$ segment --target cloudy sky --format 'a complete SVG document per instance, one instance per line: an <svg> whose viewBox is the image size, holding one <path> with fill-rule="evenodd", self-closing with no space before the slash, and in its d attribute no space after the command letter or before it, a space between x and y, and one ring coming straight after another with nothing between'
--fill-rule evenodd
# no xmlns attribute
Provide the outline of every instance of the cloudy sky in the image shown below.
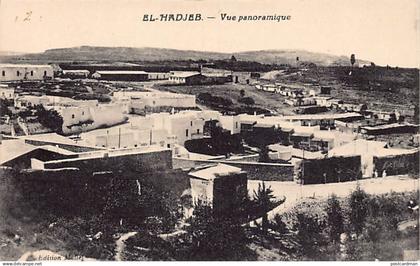
<svg viewBox="0 0 420 266"><path fill-rule="evenodd" d="M131 0L0 0L0 51L39 52L51 48L71 47L85 45L110 46L155 47L209 51L230 52L270 49L301 49L347 56L354 52L358 58L369 60L382 65L419 66L419 1L415 0L250 0L204 0L200 1L188 0L157 0L151 1ZM205 19L199 22L142 22L143 14L160 14L162 13L202 13ZM281 22L227 22L220 19L221 12L230 15L290 15L292 20ZM206 16L215 16L210 21Z"/></svg>

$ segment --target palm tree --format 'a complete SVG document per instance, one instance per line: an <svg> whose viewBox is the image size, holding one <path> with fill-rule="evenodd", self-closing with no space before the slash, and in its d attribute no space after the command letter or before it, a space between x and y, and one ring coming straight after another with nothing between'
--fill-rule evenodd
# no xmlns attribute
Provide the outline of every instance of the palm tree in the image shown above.
<svg viewBox="0 0 420 266"><path fill-rule="evenodd" d="M254 202L257 208L263 212L262 221L262 229L265 233L268 227L268 211L275 205L276 201L275 202L276 197L273 195L273 191L271 188L271 186L267 187L266 186L264 182L260 183L259 183L257 192L254 189Z"/></svg>

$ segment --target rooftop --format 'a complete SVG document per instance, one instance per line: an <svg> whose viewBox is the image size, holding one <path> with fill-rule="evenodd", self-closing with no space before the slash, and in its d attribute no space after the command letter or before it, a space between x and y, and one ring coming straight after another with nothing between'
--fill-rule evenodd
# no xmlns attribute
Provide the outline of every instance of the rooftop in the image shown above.
<svg viewBox="0 0 420 266"><path fill-rule="evenodd" d="M200 75L200 73L199 72L191 71L173 71L172 73L171 71L171 76L180 77L184 78L187 77L198 75Z"/></svg>
<svg viewBox="0 0 420 266"><path fill-rule="evenodd" d="M240 168L224 164L219 163L219 164L204 169L189 173L190 176L195 177L197 178L211 181L215 179L221 175L226 175L240 173L241 169Z"/></svg>
<svg viewBox="0 0 420 266"><path fill-rule="evenodd" d="M100 70L102 71L96 71L96 73L103 75L133 75L148 74L147 72L143 71L122 71L118 70L112 71L104 71Z"/></svg>
<svg viewBox="0 0 420 266"><path fill-rule="evenodd" d="M154 152L169 151L169 149L156 146L151 146L147 148L138 148L120 149L116 150L98 151L79 153L79 157L75 158L63 159L58 160L48 161L48 163L69 162L74 161L87 160L99 158L110 157L114 157L130 155L150 153Z"/></svg>
<svg viewBox="0 0 420 266"><path fill-rule="evenodd" d="M28 144L27 145L24 141L14 139L16 140L2 140L1 144L0 145L0 165L1 165L20 156L29 152L36 149L38 147Z"/></svg>
<svg viewBox="0 0 420 266"><path fill-rule="evenodd" d="M406 126L413 127L419 127L413 124L407 123L401 123L403 124L398 123L394 123L392 124L387 124L376 126L364 126L361 128L368 130L381 130L395 128Z"/></svg>
<svg viewBox="0 0 420 266"><path fill-rule="evenodd" d="M69 151L61 148L50 145L39 146L31 145L26 143L22 140L18 139L11 140L3 140L0 146L0 165L17 158L25 154L38 149L47 150L58 154L69 155L74 155L75 153Z"/></svg>
<svg viewBox="0 0 420 266"><path fill-rule="evenodd" d="M27 64L0 64L0 67L53 67L49 65L43 65Z"/></svg>
<svg viewBox="0 0 420 266"><path fill-rule="evenodd" d="M80 70L63 70L63 73L77 73L81 72L86 73L91 73L89 72L91 71L82 69Z"/></svg>
<svg viewBox="0 0 420 266"><path fill-rule="evenodd" d="M43 142L60 144L76 146L89 147L91 146L85 144L83 141L74 141L68 138L55 133L47 133L45 134L40 134L24 136L20 136L17 138L24 140L36 141ZM100 148L94 147L98 149Z"/></svg>

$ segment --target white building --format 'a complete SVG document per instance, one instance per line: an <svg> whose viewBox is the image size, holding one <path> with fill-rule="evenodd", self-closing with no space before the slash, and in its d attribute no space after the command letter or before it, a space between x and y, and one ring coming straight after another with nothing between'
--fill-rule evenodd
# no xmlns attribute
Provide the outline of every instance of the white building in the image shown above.
<svg viewBox="0 0 420 266"><path fill-rule="evenodd" d="M125 91L113 92L113 96L116 101L131 101L135 108L141 108L141 104L145 106L154 107L167 107L190 108L196 108L196 96L194 95L165 92Z"/></svg>
<svg viewBox="0 0 420 266"><path fill-rule="evenodd" d="M144 116L131 117L128 123L119 126L87 132L81 135L82 139L94 146L109 148L128 148L147 147L155 145L173 149L175 144L184 145L185 141L203 137L204 126L206 119L211 119L213 112L202 111L186 111L174 114L164 113L156 113Z"/></svg>
<svg viewBox="0 0 420 266"><path fill-rule="evenodd" d="M74 78L86 78L90 75L90 71L89 70L85 70L81 69L83 70L63 70L62 73L63 77Z"/></svg>
<svg viewBox="0 0 420 266"><path fill-rule="evenodd" d="M19 64L0 64L0 81L8 81L31 80L38 80L49 79L53 78L54 73L53 72L53 67L49 65L41 65Z"/></svg>
<svg viewBox="0 0 420 266"><path fill-rule="evenodd" d="M151 80L168 80L170 76L170 73L162 72L147 72L148 74L148 79Z"/></svg>
<svg viewBox="0 0 420 266"><path fill-rule="evenodd" d="M202 75L198 72L192 71L172 71L170 72L169 81L170 81L174 83L183 84L185 84L189 83L189 80L199 76Z"/></svg>
<svg viewBox="0 0 420 266"><path fill-rule="evenodd" d="M1 86L0 84L0 98L2 99L9 100L13 100L15 95L14 92L14 88L9 88L6 86Z"/></svg>
<svg viewBox="0 0 420 266"><path fill-rule="evenodd" d="M124 114L124 110L123 106L119 104L99 104L95 106L91 106L90 104L85 105L71 106L52 106L52 108L58 111L63 118L62 130L64 134L69 134L82 132L91 130L96 128L103 127L107 127L124 122L128 119Z"/></svg>
<svg viewBox="0 0 420 266"><path fill-rule="evenodd" d="M220 116L219 122L220 122L221 127L231 132L231 134L239 134L241 130L240 121L240 116Z"/></svg>

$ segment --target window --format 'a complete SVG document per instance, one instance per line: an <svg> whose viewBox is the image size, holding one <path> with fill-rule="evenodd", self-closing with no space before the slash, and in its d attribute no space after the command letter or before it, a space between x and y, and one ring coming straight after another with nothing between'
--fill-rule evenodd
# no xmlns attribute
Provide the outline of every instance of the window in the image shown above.
<svg viewBox="0 0 420 266"><path fill-rule="evenodd" d="M200 134L200 129L197 129L197 134Z"/></svg>
<svg viewBox="0 0 420 266"><path fill-rule="evenodd" d="M193 126L193 121L192 122L191 120L190 125Z"/></svg>
<svg viewBox="0 0 420 266"><path fill-rule="evenodd" d="M20 76L20 72L18 70L16 73L17 76Z"/></svg>
<svg viewBox="0 0 420 266"><path fill-rule="evenodd" d="M238 122L235 123L235 127L237 130L238 126Z"/></svg>
<svg viewBox="0 0 420 266"><path fill-rule="evenodd" d="M72 119L76 118L75 117L74 113L73 115L72 113Z"/></svg>
<svg viewBox="0 0 420 266"><path fill-rule="evenodd" d="M188 129L186 129L186 137L188 137L189 133Z"/></svg>
<svg viewBox="0 0 420 266"><path fill-rule="evenodd" d="M82 116L85 114L83 110L82 112Z"/></svg>
<svg viewBox="0 0 420 266"><path fill-rule="evenodd" d="M47 76L47 71L44 71L44 77Z"/></svg>
<svg viewBox="0 0 420 266"><path fill-rule="evenodd" d="M33 76L34 73L32 69L30 72L31 77L32 76Z"/></svg>
<svg viewBox="0 0 420 266"><path fill-rule="evenodd" d="M170 148L170 144L167 144L167 148Z"/></svg>
<svg viewBox="0 0 420 266"><path fill-rule="evenodd" d="M3 69L2 74L3 78L5 75L5 71Z"/></svg>

